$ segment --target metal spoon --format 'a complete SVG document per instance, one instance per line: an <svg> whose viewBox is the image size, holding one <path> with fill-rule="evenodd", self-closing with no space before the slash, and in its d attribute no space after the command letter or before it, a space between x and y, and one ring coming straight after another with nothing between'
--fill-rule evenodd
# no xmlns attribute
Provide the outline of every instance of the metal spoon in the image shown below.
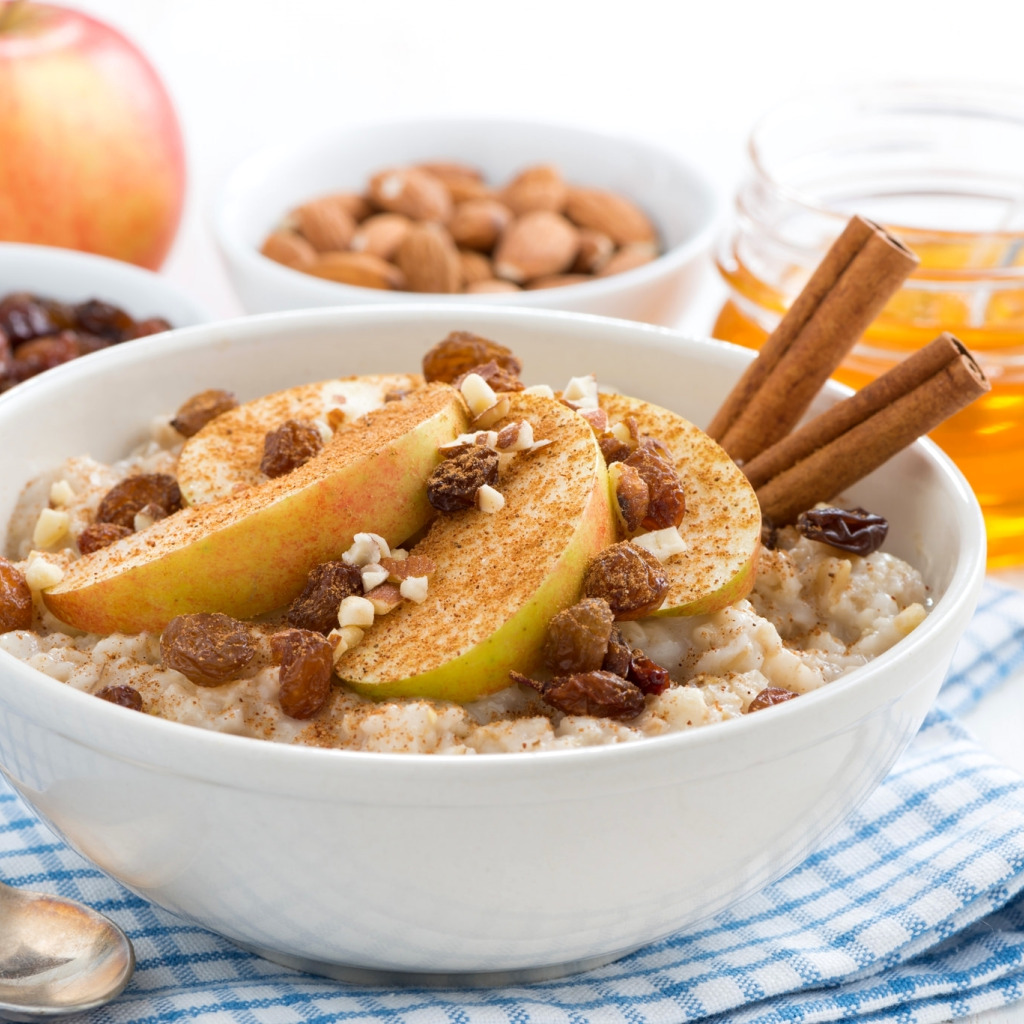
<svg viewBox="0 0 1024 1024"><path fill-rule="evenodd" d="M129 939L111 920L75 901L44 894L19 890L0 883L0 1020L33 1021L52 1019L98 1007L117 996L126 986L134 968L134 952Z"/></svg>

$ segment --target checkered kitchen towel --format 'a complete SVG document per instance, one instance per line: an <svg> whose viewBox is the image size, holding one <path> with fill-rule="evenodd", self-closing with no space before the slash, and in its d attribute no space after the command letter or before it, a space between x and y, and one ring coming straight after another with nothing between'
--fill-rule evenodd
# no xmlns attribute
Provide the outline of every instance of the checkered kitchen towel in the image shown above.
<svg viewBox="0 0 1024 1024"><path fill-rule="evenodd" d="M409 1024L668 1024L697 1020L720 1024L773 1024L855 1020L889 1024L932 1024L1024 998L1024 778L987 757L954 718L1024 665L1024 595L990 582L958 654L938 707L882 786L817 852L785 878L700 927L668 938L607 967L565 980L497 990L397 990L350 987L281 969L150 905L117 886L56 840L6 787L0 789L0 875L16 886L51 890L86 901L117 920L134 940L139 965L129 988L114 1004L79 1019L85 1024L150 1024L194 1020L248 1024L399 1022Z"/></svg>

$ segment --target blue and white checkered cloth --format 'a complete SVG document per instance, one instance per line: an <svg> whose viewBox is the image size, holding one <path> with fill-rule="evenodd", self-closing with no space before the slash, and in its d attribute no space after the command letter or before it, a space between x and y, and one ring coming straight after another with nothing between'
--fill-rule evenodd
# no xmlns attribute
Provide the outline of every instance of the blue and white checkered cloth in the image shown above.
<svg viewBox="0 0 1024 1024"><path fill-rule="evenodd" d="M689 1021L737 1024L783 1024L854 1020L876 1024L934 1024L1024 998L1024 777L988 757L955 720L1024 665L1024 594L989 582L935 711L879 790L817 852L787 876L726 913L593 972L547 983L495 990L357 988L282 969L152 906L118 886L58 841L0 781L0 875L15 886L50 890L83 900L116 920L134 941L139 965L129 988L114 1004L79 1018L85 1024L145 1024L197 1020L213 1024L369 1024L678 1024Z"/></svg>

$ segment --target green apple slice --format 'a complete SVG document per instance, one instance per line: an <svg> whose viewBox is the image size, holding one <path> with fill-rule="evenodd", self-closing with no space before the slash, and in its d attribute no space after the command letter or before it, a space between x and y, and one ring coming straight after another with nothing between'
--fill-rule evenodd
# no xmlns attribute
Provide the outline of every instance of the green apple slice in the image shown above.
<svg viewBox="0 0 1024 1024"><path fill-rule="evenodd" d="M691 615L715 612L746 596L752 589L760 547L761 515L757 498L745 475L727 453L703 431L679 415L661 407L622 394L600 394L599 402L613 424L635 417L640 433L649 435L662 442L671 454L685 491L685 514L678 530L687 550L670 556L664 564L670 579L670 591L655 615Z"/></svg>
<svg viewBox="0 0 1024 1024"><path fill-rule="evenodd" d="M427 524L434 514L426 498L425 482L441 457L437 448L468 428L463 398L447 384L431 384L414 391L403 401L393 402L363 420L358 429L339 431L312 460L287 474L202 505L187 508L72 563L62 581L43 594L46 605L60 620L84 631L104 634L161 629L175 614L218 611L248 619L287 604L301 589L312 566L341 556L358 532L375 532L398 545Z"/></svg>
<svg viewBox="0 0 1024 1024"><path fill-rule="evenodd" d="M376 621L359 644L343 654L336 664L337 675L359 692L376 697L415 696L466 702L508 686L510 669L529 672L537 665L549 619L578 599L583 573L590 559L615 538L605 462L587 421L552 398L512 393L509 420L531 422L535 438L553 442L537 451L515 455L502 469L497 489L505 496L505 506L493 514L471 509L439 516L412 553L429 557L436 565L425 600L419 604L407 602Z"/></svg>
<svg viewBox="0 0 1024 1024"><path fill-rule="evenodd" d="M241 487L265 482L267 478L260 470L265 435L289 419L326 421L329 413L342 429L366 414L382 407L391 395L411 392L424 384L422 376L405 373L342 378L294 387L255 399L217 417L185 442L179 458L177 477L183 500L193 506L226 496Z"/></svg>

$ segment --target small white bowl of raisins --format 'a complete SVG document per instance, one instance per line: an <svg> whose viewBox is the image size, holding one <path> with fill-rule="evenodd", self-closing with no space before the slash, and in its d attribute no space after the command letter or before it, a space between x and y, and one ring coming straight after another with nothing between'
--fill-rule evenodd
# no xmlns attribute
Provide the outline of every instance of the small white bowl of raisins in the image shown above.
<svg viewBox="0 0 1024 1024"><path fill-rule="evenodd" d="M53 247L14 243L0 243L0 393L55 366L127 341L176 328L202 323L212 319L205 309L166 278L130 264L97 255Z"/></svg>

